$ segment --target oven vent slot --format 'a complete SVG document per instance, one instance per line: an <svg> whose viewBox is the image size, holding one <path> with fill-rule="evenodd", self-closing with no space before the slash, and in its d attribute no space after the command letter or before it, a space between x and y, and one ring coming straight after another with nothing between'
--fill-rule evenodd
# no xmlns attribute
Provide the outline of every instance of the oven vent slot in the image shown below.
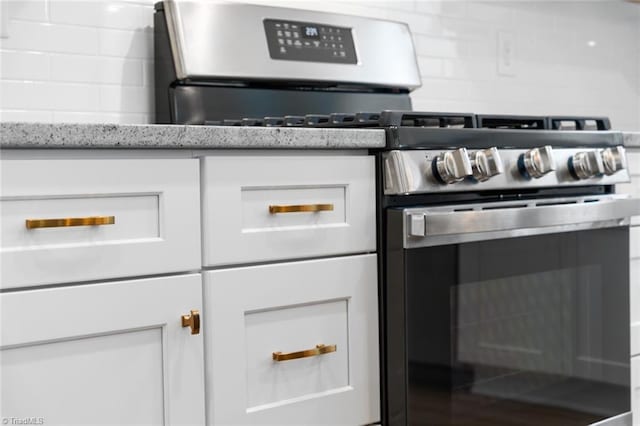
<svg viewBox="0 0 640 426"><path fill-rule="evenodd" d="M472 208L457 208L459 209L454 209L453 212L467 212L475 210Z"/></svg>
<svg viewBox="0 0 640 426"><path fill-rule="evenodd" d="M542 202L536 203L537 208L538 207L551 206L566 205L575 204L579 203L575 200L570 200L568 201L562 201L546 202Z"/></svg>
<svg viewBox="0 0 640 426"><path fill-rule="evenodd" d="M528 204L516 204L518 205L500 206L493 206L483 207L482 210L500 210L513 209L526 208Z"/></svg>

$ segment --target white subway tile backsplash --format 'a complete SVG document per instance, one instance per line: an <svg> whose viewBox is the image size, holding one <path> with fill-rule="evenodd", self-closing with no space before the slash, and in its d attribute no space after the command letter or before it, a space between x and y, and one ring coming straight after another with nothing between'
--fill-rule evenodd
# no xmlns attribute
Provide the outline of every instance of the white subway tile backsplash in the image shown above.
<svg viewBox="0 0 640 426"><path fill-rule="evenodd" d="M92 1L70 1L56 0L49 3L50 11L50 19L52 23L98 27L134 30L153 26L153 5L152 1L145 5L125 2L96 0Z"/></svg>
<svg viewBox="0 0 640 426"><path fill-rule="evenodd" d="M99 29L99 49L97 53L101 55L132 58L153 59L153 32L147 29L143 29L131 31L126 31L110 29Z"/></svg>
<svg viewBox="0 0 640 426"><path fill-rule="evenodd" d="M347 1L247 0L263 4L351 14L407 22L413 34L424 87L411 94L415 109L524 114L586 114L609 115L615 128L640 130L640 6L625 2L472 1L468 0L351 0ZM148 122L153 120L153 0L30 0L5 2L9 22L5 29L10 37L0 40L0 121ZM498 75L498 33L510 31L515 39L513 76Z"/></svg>
<svg viewBox="0 0 640 426"><path fill-rule="evenodd" d="M444 58L456 58L465 55L465 44L460 40L429 37L417 34L413 36L417 55Z"/></svg>
<svg viewBox="0 0 640 426"><path fill-rule="evenodd" d="M420 71L421 76L426 77L443 77L443 59L426 57L418 57L418 64Z"/></svg>
<svg viewBox="0 0 640 426"><path fill-rule="evenodd" d="M498 24L502 27L510 27L514 25L513 17L514 13L511 5L505 2L491 2L469 1L467 7L467 18L479 21L490 21Z"/></svg>
<svg viewBox="0 0 640 426"><path fill-rule="evenodd" d="M98 33L97 29L88 27L79 27L27 21L11 20L8 29L9 37L0 41L0 49L10 49L28 51L61 52L84 54L95 54L98 50Z"/></svg>
<svg viewBox="0 0 640 426"><path fill-rule="evenodd" d="M113 113L74 112L57 112L53 112L52 122L59 123L94 123L127 124L135 124L145 122L146 118L143 114Z"/></svg>
<svg viewBox="0 0 640 426"><path fill-rule="evenodd" d="M371 1L367 2L369 7L373 8L384 9L395 9L404 11L409 12L414 12L416 7L415 5L416 1L404 0L398 0L394 1Z"/></svg>
<svg viewBox="0 0 640 426"><path fill-rule="evenodd" d="M440 17L425 15L412 15L411 20L403 20L408 23L411 31L413 34L432 35L437 35L435 36L442 35L443 29Z"/></svg>
<svg viewBox="0 0 640 426"><path fill-rule="evenodd" d="M466 19L447 17L440 17L442 33L439 35L451 38L470 39L487 39L492 33L493 28L485 23L476 21L470 19Z"/></svg>
<svg viewBox="0 0 640 426"><path fill-rule="evenodd" d="M123 85L137 85L141 86L143 82L142 63L140 60L100 57L96 56L64 55L55 54L51 56L51 79L55 81L68 82L99 83Z"/></svg>
<svg viewBox="0 0 640 426"><path fill-rule="evenodd" d="M467 2L463 1L439 0L416 0L416 11L423 14L427 14L443 16L465 17L467 13Z"/></svg>
<svg viewBox="0 0 640 426"><path fill-rule="evenodd" d="M475 58L453 59L442 59L442 77L449 79L463 80L484 81L496 78L496 64L494 58L473 57Z"/></svg>
<svg viewBox="0 0 640 426"><path fill-rule="evenodd" d="M96 111L99 104L98 87L86 84L70 84L47 82L17 81L1 81L1 86L3 95L0 104L1 109L36 110L86 111Z"/></svg>
<svg viewBox="0 0 640 426"><path fill-rule="evenodd" d="M26 110L22 110L0 109L0 121L5 122L52 122L53 112L51 111L41 111L30 109Z"/></svg>
<svg viewBox="0 0 640 426"><path fill-rule="evenodd" d="M146 87L122 86L100 86L100 111L110 112L131 113L148 113L153 111L153 90Z"/></svg>
<svg viewBox="0 0 640 426"><path fill-rule="evenodd" d="M423 80L423 85L414 95L414 97L421 96L429 97L440 100L468 100L472 85L470 81L442 79L431 78L429 79Z"/></svg>
<svg viewBox="0 0 640 426"><path fill-rule="evenodd" d="M0 78L4 80L48 80L50 77L50 59L48 54L36 52L10 51L0 51Z"/></svg>
<svg viewBox="0 0 640 426"><path fill-rule="evenodd" d="M49 20L48 7L48 0L26 0L18 1L12 0L14 1L7 1L7 10L10 19L14 19L29 20L45 22Z"/></svg>

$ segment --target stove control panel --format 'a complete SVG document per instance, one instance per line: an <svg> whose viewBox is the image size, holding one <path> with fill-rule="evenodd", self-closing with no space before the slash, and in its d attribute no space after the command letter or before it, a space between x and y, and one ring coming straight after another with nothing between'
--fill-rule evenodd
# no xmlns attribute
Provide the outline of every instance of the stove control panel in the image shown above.
<svg viewBox="0 0 640 426"><path fill-rule="evenodd" d="M626 164L625 149L621 146L606 148L587 149L573 148L552 148L548 146L542 146L529 149L500 149L493 147L468 151L464 147L453 150L392 150L382 154L384 172L383 181L385 195L403 195L407 194L494 190L509 190L576 186L581 185L610 185L629 182L630 176Z"/></svg>
<svg viewBox="0 0 640 426"><path fill-rule="evenodd" d="M270 56L272 59L347 64L358 64L351 28L332 26L325 24L269 19L263 21Z"/></svg>

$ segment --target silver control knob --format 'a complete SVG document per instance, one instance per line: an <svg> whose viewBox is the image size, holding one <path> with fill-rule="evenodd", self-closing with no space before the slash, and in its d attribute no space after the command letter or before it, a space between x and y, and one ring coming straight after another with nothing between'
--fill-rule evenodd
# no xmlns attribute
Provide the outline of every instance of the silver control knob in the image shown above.
<svg viewBox="0 0 640 426"><path fill-rule="evenodd" d="M466 148L461 148L454 151L445 152L439 155L433 160L432 167L432 171L435 178L445 184L451 184L460 181L473 174L470 160Z"/></svg>
<svg viewBox="0 0 640 426"><path fill-rule="evenodd" d="M488 149L476 151L470 154L470 160L472 168L473 176L478 182L483 182L496 175L501 174L504 172L503 164L497 148L493 147Z"/></svg>
<svg viewBox="0 0 640 426"><path fill-rule="evenodd" d="M518 167L522 175L527 178L539 178L552 171L556 170L555 162L553 156L553 150L549 145L538 148L534 148L521 155L518 161Z"/></svg>
<svg viewBox="0 0 640 426"><path fill-rule="evenodd" d="M599 151L588 151L586 152L579 152L571 157L568 162L569 171L576 179L588 179L593 177L602 175L605 170L603 162L603 157Z"/></svg>
<svg viewBox="0 0 640 426"><path fill-rule="evenodd" d="M604 167L604 173L607 175L612 175L618 171L622 170L626 168L626 155L625 150L622 146L618 146L614 148L607 148L602 151L601 155Z"/></svg>

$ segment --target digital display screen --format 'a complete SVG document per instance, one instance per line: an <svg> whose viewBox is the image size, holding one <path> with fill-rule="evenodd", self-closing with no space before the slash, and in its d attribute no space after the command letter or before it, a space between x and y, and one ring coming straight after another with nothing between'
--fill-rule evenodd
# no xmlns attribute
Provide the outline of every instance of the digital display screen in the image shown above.
<svg viewBox="0 0 640 426"><path fill-rule="evenodd" d="M318 27L310 26L303 26L303 36L306 38L319 38L319 31Z"/></svg>

